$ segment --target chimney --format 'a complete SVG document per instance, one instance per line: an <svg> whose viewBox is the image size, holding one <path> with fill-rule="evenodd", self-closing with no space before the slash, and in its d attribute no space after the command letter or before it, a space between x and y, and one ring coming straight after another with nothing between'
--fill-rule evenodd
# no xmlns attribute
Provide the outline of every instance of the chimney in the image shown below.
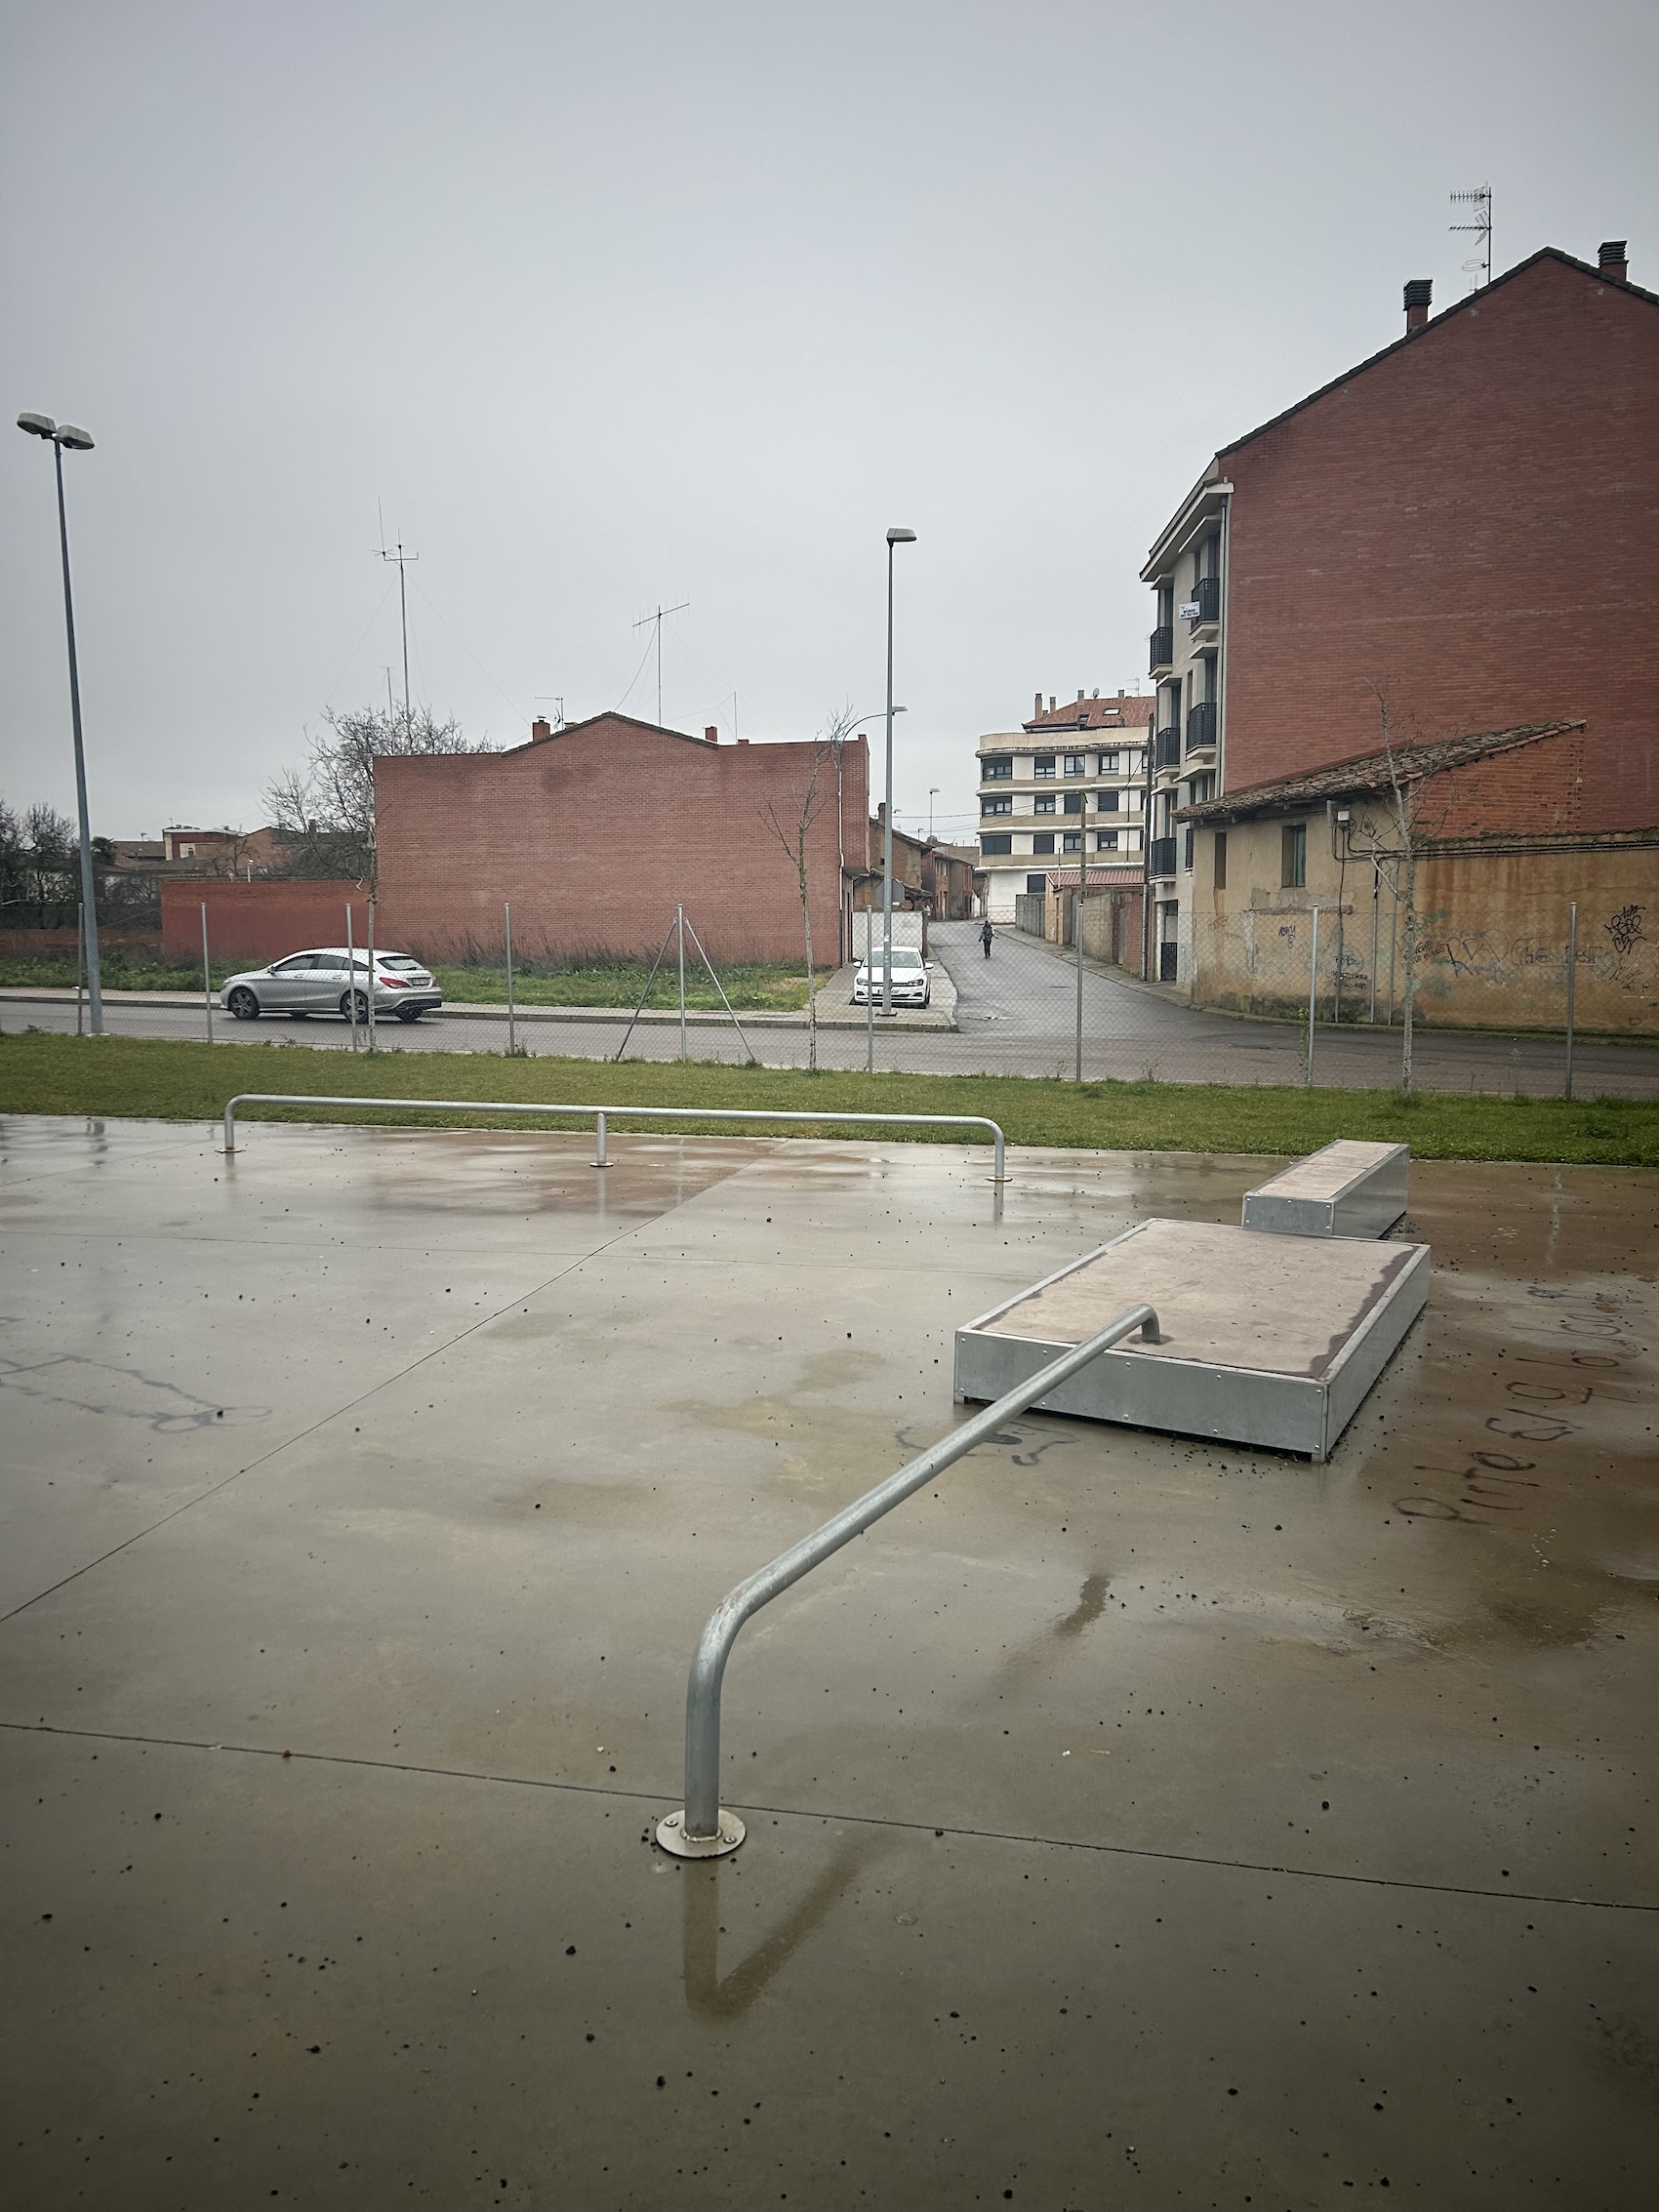
<svg viewBox="0 0 1659 2212"><path fill-rule="evenodd" d="M1043 710L1042 695L1038 692L1034 695L1033 718L1040 717Z"/></svg>
<svg viewBox="0 0 1659 2212"><path fill-rule="evenodd" d="M1050 695L1048 702L1048 709L1051 713L1055 710L1056 704L1056 700L1055 695Z"/></svg>
<svg viewBox="0 0 1659 2212"><path fill-rule="evenodd" d="M1424 328L1429 319L1432 298L1432 279L1415 279L1406 282L1403 295L1406 329L1408 334Z"/></svg>
<svg viewBox="0 0 1659 2212"><path fill-rule="evenodd" d="M1598 270L1603 276L1621 283L1629 282L1627 241L1604 241L1598 248Z"/></svg>
<svg viewBox="0 0 1659 2212"><path fill-rule="evenodd" d="M706 742L713 744L718 743L718 730L716 726L706 726L705 733Z"/></svg>
<svg viewBox="0 0 1659 2212"><path fill-rule="evenodd" d="M547 741L552 734L550 724L546 718L538 717L533 720L531 727L531 744L540 744Z"/></svg>
<svg viewBox="0 0 1659 2212"><path fill-rule="evenodd" d="M1085 698L1085 693L1083 689L1079 688L1076 695L1076 699L1079 704L1083 703Z"/></svg>
<svg viewBox="0 0 1659 2212"><path fill-rule="evenodd" d="M748 745L749 741L741 737L736 740L738 744L743 745Z"/></svg>

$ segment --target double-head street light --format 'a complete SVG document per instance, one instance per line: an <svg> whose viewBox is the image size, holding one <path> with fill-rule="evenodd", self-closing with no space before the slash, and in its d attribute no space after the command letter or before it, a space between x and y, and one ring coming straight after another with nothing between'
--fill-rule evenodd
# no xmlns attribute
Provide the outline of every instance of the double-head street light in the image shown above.
<svg viewBox="0 0 1659 2212"><path fill-rule="evenodd" d="M92 435L71 423L59 423L41 414L25 411L17 418L20 429L52 442L55 459L68 655L79 829L81 888L92 1034L103 1033L100 958L82 732L82 726L61 460L63 449L79 452L94 450Z"/></svg>
<svg viewBox="0 0 1659 2212"><path fill-rule="evenodd" d="M896 543L916 542L916 533L906 528L891 528L885 533L888 551L885 784L883 876L883 1014L892 1014L893 817L893 611L894 607L893 553Z"/></svg>

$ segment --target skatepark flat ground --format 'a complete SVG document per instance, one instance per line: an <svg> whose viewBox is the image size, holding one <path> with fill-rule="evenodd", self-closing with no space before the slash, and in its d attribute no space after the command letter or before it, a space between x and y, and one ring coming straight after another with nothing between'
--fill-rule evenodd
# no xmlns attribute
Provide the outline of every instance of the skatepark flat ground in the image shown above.
<svg viewBox="0 0 1659 2212"><path fill-rule="evenodd" d="M200 1126L20 1117L1 1123L0 1732L6 1914L4 2136L13 2203L59 2207L394 2206L1128 2206L1645 2207L1659 2124L1659 1866L1655 1854L1655 1295L1659 1175L1612 1170L1416 1163L1404 1234L1434 1247L1431 1302L1328 1464L1029 1415L933 1483L749 1626L726 1677L724 1795L749 1826L733 1859L687 1866L648 1840L679 1790L685 1670L702 1621L733 1583L949 1428L954 1327L1146 1216L1233 1223L1263 1159L1019 1150L998 1215L980 1153L956 1147L621 1137L603 1175L585 1137L252 1126L229 1163Z"/></svg>

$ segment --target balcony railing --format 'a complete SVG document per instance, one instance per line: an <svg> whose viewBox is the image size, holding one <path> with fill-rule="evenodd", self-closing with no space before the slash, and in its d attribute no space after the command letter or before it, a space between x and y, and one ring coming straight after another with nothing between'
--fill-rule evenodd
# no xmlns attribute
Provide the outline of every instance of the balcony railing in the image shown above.
<svg viewBox="0 0 1659 2212"><path fill-rule="evenodd" d="M1188 752L1214 747L1217 742L1217 707L1214 700L1196 703L1188 710L1186 732L1186 747Z"/></svg>
<svg viewBox="0 0 1659 2212"><path fill-rule="evenodd" d="M1221 584L1219 576L1198 578L1194 585L1193 598L1198 609L1197 617L1189 619L1193 627L1215 623L1220 620Z"/></svg>
<svg viewBox="0 0 1659 2212"><path fill-rule="evenodd" d="M1149 848L1149 872L1153 877L1172 876L1176 873L1177 851L1177 840L1174 835L1153 838Z"/></svg>
<svg viewBox="0 0 1659 2212"><path fill-rule="evenodd" d="M1154 750L1153 759L1154 769L1160 770L1178 765L1181 758L1181 734L1179 728L1173 726L1156 732L1154 740Z"/></svg>
<svg viewBox="0 0 1659 2212"><path fill-rule="evenodd" d="M1169 666L1173 663L1174 640L1173 625L1166 624L1154 629L1150 636L1150 672L1154 674L1161 668Z"/></svg>

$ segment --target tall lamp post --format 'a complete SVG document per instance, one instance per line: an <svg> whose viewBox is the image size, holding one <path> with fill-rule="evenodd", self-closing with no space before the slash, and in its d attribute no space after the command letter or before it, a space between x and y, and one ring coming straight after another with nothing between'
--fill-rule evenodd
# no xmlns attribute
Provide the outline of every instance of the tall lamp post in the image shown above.
<svg viewBox="0 0 1659 2212"><path fill-rule="evenodd" d="M66 624L79 828L81 888L92 1034L103 1034L101 970L96 906L96 888L92 861L72 599L61 459L63 449L80 452L93 450L94 440L88 432L70 423L58 423L45 415L25 411L17 418L20 429L52 442L55 461Z"/></svg>
<svg viewBox="0 0 1659 2212"><path fill-rule="evenodd" d="M916 542L915 532L902 528L891 528L885 533L888 551L885 782L883 878L883 1015L892 1015L893 806L893 636L894 585L893 552L896 543Z"/></svg>

